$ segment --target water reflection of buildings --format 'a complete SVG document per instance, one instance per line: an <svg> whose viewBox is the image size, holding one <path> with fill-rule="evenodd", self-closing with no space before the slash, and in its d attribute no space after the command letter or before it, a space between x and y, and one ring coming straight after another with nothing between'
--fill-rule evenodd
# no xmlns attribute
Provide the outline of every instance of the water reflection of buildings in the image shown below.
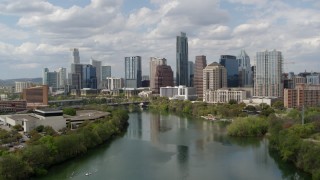
<svg viewBox="0 0 320 180"><path fill-rule="evenodd" d="M223 130L219 124L208 121L201 121L201 126L199 126L199 128L203 133L201 137L201 138L196 141L196 147L197 149L202 151L206 150L207 144L218 140L222 140L223 136L222 137L221 133Z"/></svg>

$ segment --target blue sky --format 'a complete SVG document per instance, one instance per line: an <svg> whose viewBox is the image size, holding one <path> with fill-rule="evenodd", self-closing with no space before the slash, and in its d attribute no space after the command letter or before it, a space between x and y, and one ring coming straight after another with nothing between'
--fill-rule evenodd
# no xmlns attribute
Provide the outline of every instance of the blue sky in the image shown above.
<svg viewBox="0 0 320 180"><path fill-rule="evenodd" d="M241 49L245 49L249 55L253 65L256 52L275 49L282 51L285 61L285 71L320 71L320 2L316 0L203 0L197 1L189 0L47 0L0 0L0 79L6 79L26 77L41 77L42 68L47 67L52 71L60 67L70 68L71 56L70 48L79 48L80 52L81 63L89 63L90 57L100 60L106 65L112 65L112 76L124 77L124 56L142 56L143 62L143 74L149 75L149 58L154 56L167 58L169 63L175 71L175 40L180 31L186 32L189 39L189 60L194 61L196 55L206 55L208 63L220 60L219 56L223 54L238 55Z"/></svg>

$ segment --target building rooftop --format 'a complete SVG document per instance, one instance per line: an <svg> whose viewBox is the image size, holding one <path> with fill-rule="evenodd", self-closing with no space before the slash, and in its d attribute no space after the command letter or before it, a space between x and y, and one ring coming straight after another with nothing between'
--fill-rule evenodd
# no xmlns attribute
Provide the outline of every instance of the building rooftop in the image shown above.
<svg viewBox="0 0 320 180"><path fill-rule="evenodd" d="M45 113L62 113L63 111L58 109L50 108L45 108L43 109L37 109L33 110L36 112Z"/></svg>
<svg viewBox="0 0 320 180"><path fill-rule="evenodd" d="M16 115L11 115L10 118L14 120L20 120L35 121L40 119L36 117L31 115L32 114L14 114Z"/></svg>
<svg viewBox="0 0 320 180"><path fill-rule="evenodd" d="M108 116L110 114L109 112L105 112L93 110L78 110L76 114L76 116L72 116L65 119L72 121L80 121L89 120L93 120Z"/></svg>

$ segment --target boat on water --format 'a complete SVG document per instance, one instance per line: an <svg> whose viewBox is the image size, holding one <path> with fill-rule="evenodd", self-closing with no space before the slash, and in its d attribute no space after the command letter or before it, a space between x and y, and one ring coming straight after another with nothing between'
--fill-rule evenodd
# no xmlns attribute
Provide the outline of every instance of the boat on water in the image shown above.
<svg viewBox="0 0 320 180"><path fill-rule="evenodd" d="M87 176L88 176L92 174L93 173L88 172L84 174Z"/></svg>

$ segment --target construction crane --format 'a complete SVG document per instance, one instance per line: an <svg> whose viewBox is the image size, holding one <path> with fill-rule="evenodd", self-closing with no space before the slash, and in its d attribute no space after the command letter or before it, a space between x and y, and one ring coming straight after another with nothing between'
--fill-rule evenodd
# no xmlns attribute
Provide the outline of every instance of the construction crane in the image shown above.
<svg viewBox="0 0 320 180"><path fill-rule="evenodd" d="M286 60L283 62L285 72L288 72L288 66L286 65L291 65L296 63L294 61L290 61Z"/></svg>

